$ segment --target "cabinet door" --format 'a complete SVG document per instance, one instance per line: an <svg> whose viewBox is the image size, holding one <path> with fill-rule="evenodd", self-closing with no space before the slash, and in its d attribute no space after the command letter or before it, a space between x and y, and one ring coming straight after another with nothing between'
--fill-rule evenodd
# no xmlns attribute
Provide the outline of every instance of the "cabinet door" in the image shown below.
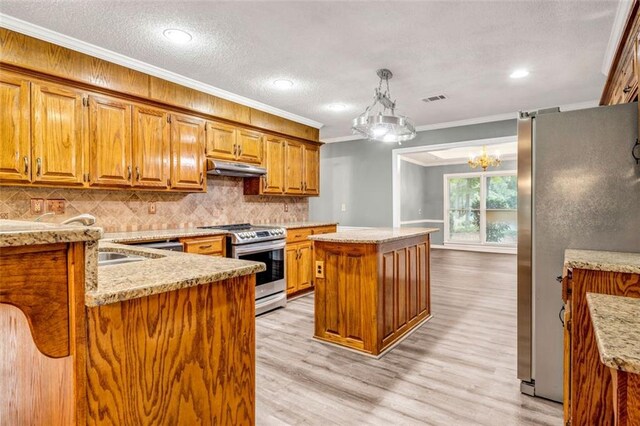
<svg viewBox="0 0 640 426"><path fill-rule="evenodd" d="M183 115L173 114L170 119L171 121L171 188L176 189L183 189L200 190L204 189L206 179L204 173L204 143L205 121L197 118Z"/></svg>
<svg viewBox="0 0 640 426"><path fill-rule="evenodd" d="M90 139L89 143L90 163L90 186L132 186L132 160L131 149L132 145L131 132L131 105L127 102L114 98L89 96L89 117Z"/></svg>
<svg viewBox="0 0 640 426"><path fill-rule="evenodd" d="M263 141L261 133L253 131L240 129L238 132L238 161L257 164L262 164Z"/></svg>
<svg viewBox="0 0 640 426"><path fill-rule="evenodd" d="M302 143L293 141L285 141L285 194L303 194L303 147Z"/></svg>
<svg viewBox="0 0 640 426"><path fill-rule="evenodd" d="M32 128L33 136L32 143L34 162L32 168L33 182L83 186L85 142L86 140L84 124L83 93L76 89L49 83L32 83Z"/></svg>
<svg viewBox="0 0 640 426"><path fill-rule="evenodd" d="M145 106L133 106L133 143L134 187L166 188L170 173L169 169L170 155L170 137L168 119L168 115L166 111Z"/></svg>
<svg viewBox="0 0 640 426"><path fill-rule="evenodd" d="M237 132L234 126L215 122L207 122L206 127L206 155L218 159L232 161L236 159L236 154L238 149L237 140Z"/></svg>
<svg viewBox="0 0 640 426"><path fill-rule="evenodd" d="M310 241L301 243L298 246L299 257L298 262L298 290L302 290L313 286L313 269L312 265L313 261L313 243Z"/></svg>
<svg viewBox="0 0 640 426"><path fill-rule="evenodd" d="M314 145L304 145L304 193L310 195L319 195L319 147Z"/></svg>
<svg viewBox="0 0 640 426"><path fill-rule="evenodd" d="M267 171L267 175L263 179L264 184L262 193L266 194L282 194L284 190L284 143L282 140L272 137L267 137L265 140L265 166Z"/></svg>
<svg viewBox="0 0 640 426"><path fill-rule="evenodd" d="M287 294L295 293L298 289L298 269L298 258L299 254L298 250L299 244L289 244L286 246L285 253L286 265L285 274L287 290Z"/></svg>
<svg viewBox="0 0 640 426"><path fill-rule="evenodd" d="M31 149L30 132L30 104L29 81L21 77L5 72L0 75L0 121L0 181L30 182Z"/></svg>

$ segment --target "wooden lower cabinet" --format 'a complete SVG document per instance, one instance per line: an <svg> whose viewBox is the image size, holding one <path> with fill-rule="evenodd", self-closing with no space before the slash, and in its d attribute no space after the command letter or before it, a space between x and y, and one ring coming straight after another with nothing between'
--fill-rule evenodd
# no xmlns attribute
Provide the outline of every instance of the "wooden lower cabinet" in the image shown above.
<svg viewBox="0 0 640 426"><path fill-rule="evenodd" d="M586 297L586 292L632 297L640 297L640 275L636 274L578 269L574 268L564 278L562 292L565 304L564 361L564 409L565 425L568 421L572 426L593 425L614 425L614 391L611 375L608 368L600 362L600 357Z"/></svg>
<svg viewBox="0 0 640 426"><path fill-rule="evenodd" d="M380 244L355 243L345 243L314 241L316 273L315 316L315 338L338 344L373 355L379 355L419 324L431 317L430 302L430 277L429 266L430 248L429 235Z"/></svg>
<svg viewBox="0 0 640 426"><path fill-rule="evenodd" d="M226 251L225 236L206 236L204 237L183 238L179 240L183 244L185 252L190 253L200 254L213 256L226 257Z"/></svg>
<svg viewBox="0 0 640 426"><path fill-rule="evenodd" d="M313 262L314 256L313 247L313 243L307 239L310 235L314 235L337 232L337 225L328 225L328 226L296 228L287 230L287 243L285 251L286 266L285 269L285 277L287 284L287 296L305 293L314 287L314 267Z"/></svg>

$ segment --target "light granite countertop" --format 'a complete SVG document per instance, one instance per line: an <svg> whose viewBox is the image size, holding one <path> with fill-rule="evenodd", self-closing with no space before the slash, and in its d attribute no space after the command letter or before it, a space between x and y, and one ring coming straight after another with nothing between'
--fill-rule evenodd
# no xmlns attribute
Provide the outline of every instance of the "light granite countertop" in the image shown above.
<svg viewBox="0 0 640 426"><path fill-rule="evenodd" d="M631 373L640 374L640 298L634 298L592 293L587 293L587 299L601 360L607 367Z"/></svg>
<svg viewBox="0 0 640 426"><path fill-rule="evenodd" d="M564 266L566 270L570 268L605 271L640 274L640 253L613 252L608 251L584 250L568 249L565 251Z"/></svg>
<svg viewBox="0 0 640 426"><path fill-rule="evenodd" d="M235 259L144 248L106 242L100 242L99 251L108 251L141 256L148 259L135 262L98 267L98 284L96 289L88 290L85 295L85 304L90 307L103 305L156 294L242 276L264 271L267 267L262 263Z"/></svg>
<svg viewBox="0 0 640 426"><path fill-rule="evenodd" d="M306 222L302 221L303 222L294 222L272 223L264 225L269 226L281 227L287 229L296 229L312 227L320 227L336 225L337 227L338 223L336 222L314 222L310 221Z"/></svg>
<svg viewBox="0 0 640 426"><path fill-rule="evenodd" d="M372 228L368 229L352 230L333 233L314 235L308 237L310 240L328 242L363 244L377 244L389 242L432 233L440 231L438 228Z"/></svg>
<svg viewBox="0 0 640 426"><path fill-rule="evenodd" d="M64 225L52 223L28 221L0 220L0 247L7 247L59 243L95 241L101 238L102 234L102 229L98 227L87 227L73 224L69 225Z"/></svg>
<svg viewBox="0 0 640 426"><path fill-rule="evenodd" d="M118 243L130 243L181 238L188 237L210 236L217 235L225 235L227 232L223 230L212 229L184 228L182 229L150 230L144 231L136 231L112 233L105 234L102 240Z"/></svg>

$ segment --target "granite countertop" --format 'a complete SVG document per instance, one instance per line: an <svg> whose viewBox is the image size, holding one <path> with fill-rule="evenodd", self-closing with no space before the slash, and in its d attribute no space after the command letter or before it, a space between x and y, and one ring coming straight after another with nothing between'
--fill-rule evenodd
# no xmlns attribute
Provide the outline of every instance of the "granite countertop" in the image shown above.
<svg viewBox="0 0 640 426"><path fill-rule="evenodd" d="M370 229L353 230L309 236L310 240L329 242L350 243L361 243L376 244L399 240L422 235L425 235L439 231L439 228L372 228Z"/></svg>
<svg viewBox="0 0 640 426"><path fill-rule="evenodd" d="M150 241L203 236L224 235L228 233L226 231L217 229L207 229L186 228L182 229L151 230L143 231L136 231L112 233L104 234L103 241L107 241L119 243L129 243Z"/></svg>
<svg viewBox="0 0 640 426"><path fill-rule="evenodd" d="M124 245L101 241L99 247L99 251L106 251L137 255L148 258L142 261L98 267L98 281L97 288L87 291L85 295L85 304L90 307L103 305L180 289L251 274L264 271L267 267L262 263L235 259L144 248Z"/></svg>
<svg viewBox="0 0 640 426"><path fill-rule="evenodd" d="M338 223L336 222L285 222L281 223L272 223L264 225L266 226L272 226L281 227L287 229L295 229L313 227L320 227L336 225L337 227Z"/></svg>
<svg viewBox="0 0 640 426"><path fill-rule="evenodd" d="M587 293L587 299L601 360L607 367L631 373L640 374L640 298L634 298L592 293Z"/></svg>
<svg viewBox="0 0 640 426"><path fill-rule="evenodd" d="M564 265L565 269L571 268L604 271L640 274L640 253L632 253L604 251L586 250L567 249L565 252Z"/></svg>
<svg viewBox="0 0 640 426"><path fill-rule="evenodd" d="M0 220L0 247L20 246L59 243L95 241L101 238L102 234L102 229L98 227L88 227L74 224L68 225L64 225L53 223L28 221Z"/></svg>

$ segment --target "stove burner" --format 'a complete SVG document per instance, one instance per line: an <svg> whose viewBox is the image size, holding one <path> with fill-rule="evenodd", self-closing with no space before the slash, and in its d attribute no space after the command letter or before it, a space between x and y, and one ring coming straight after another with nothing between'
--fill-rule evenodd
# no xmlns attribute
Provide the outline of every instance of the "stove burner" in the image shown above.
<svg viewBox="0 0 640 426"><path fill-rule="evenodd" d="M230 243L233 245L246 244L272 240L278 240L286 238L286 230L282 228L263 226L253 226L248 223L241 223L243 224L221 225L207 226L199 227L199 229L216 229L228 231L230 235Z"/></svg>

